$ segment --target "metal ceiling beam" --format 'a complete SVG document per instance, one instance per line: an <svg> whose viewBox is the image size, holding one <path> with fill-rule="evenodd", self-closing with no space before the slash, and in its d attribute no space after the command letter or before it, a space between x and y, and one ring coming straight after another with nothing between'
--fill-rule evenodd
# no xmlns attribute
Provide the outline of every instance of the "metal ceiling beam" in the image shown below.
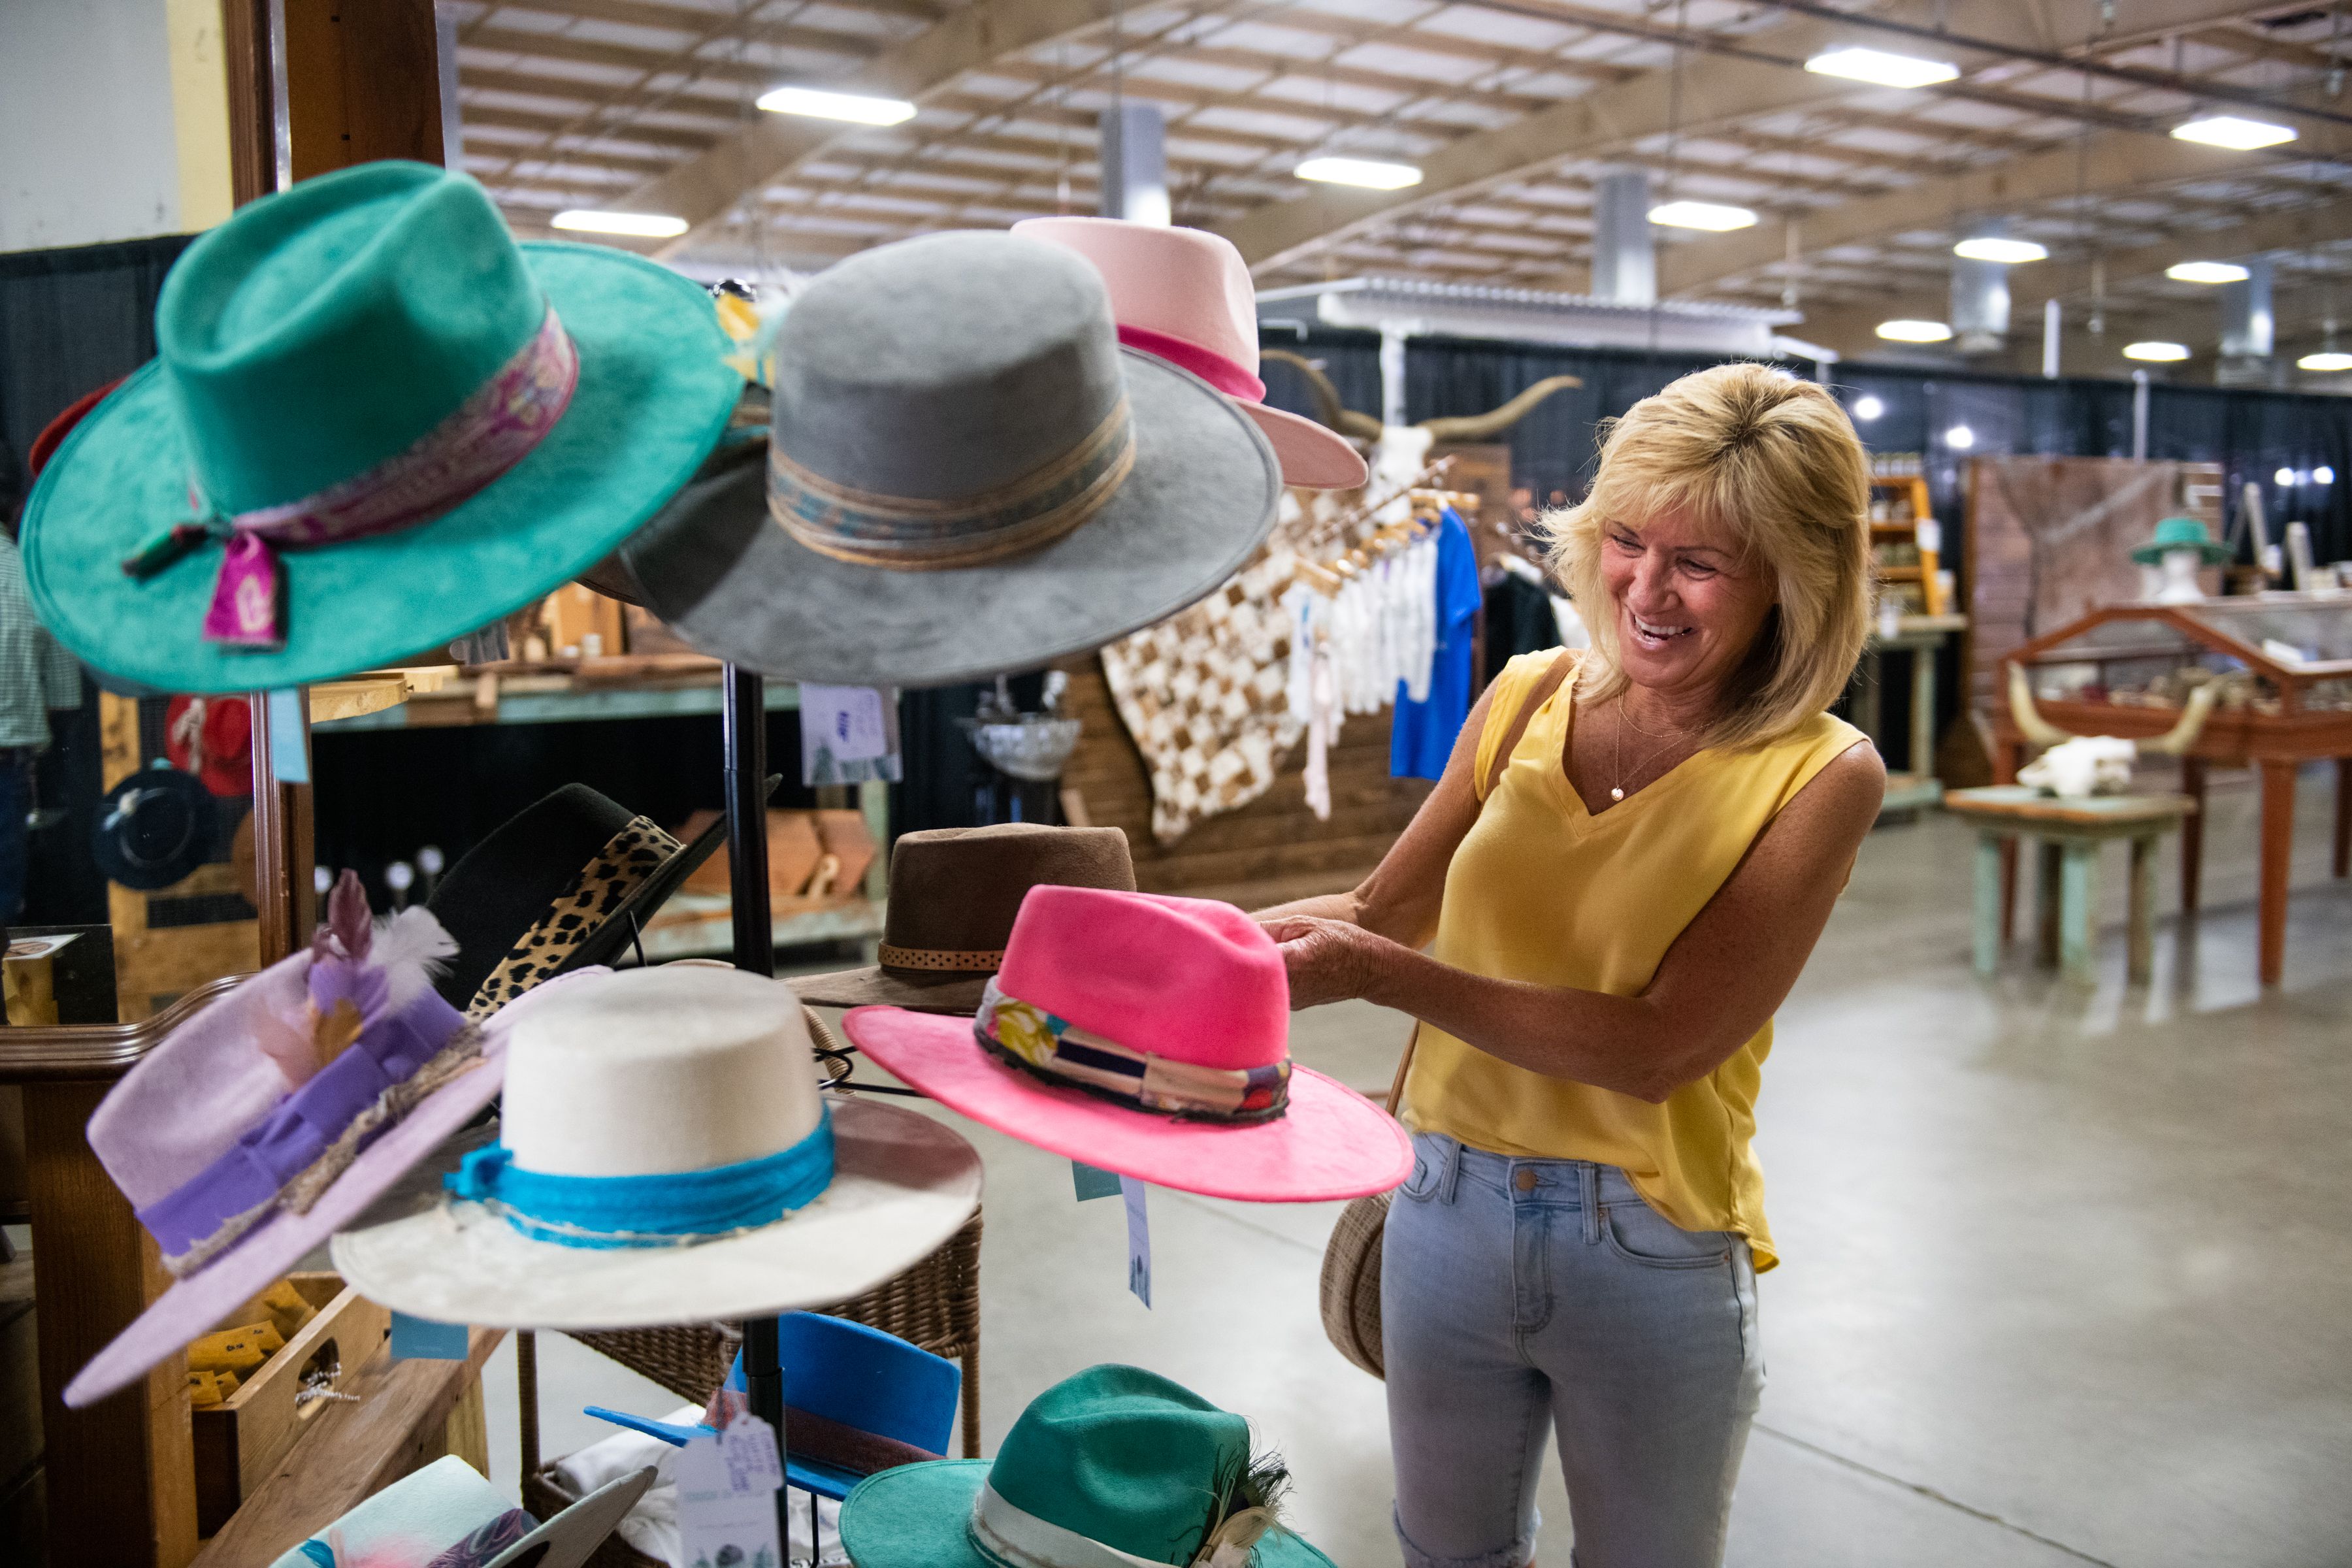
<svg viewBox="0 0 2352 1568"><path fill-rule="evenodd" d="M1948 229L1962 217L2015 214L2076 195L2104 196L2204 179L2242 177L2250 172L2248 155L2183 142L2111 132L2093 133L2086 147L2069 146L1803 215L1797 218L1802 252L1818 253L1843 245L1871 242L1916 229ZM1671 296L1704 290L1723 279L1778 264L1786 258L1786 237L1781 225L1767 223L1754 228L1673 246L1660 258L1660 293ZM2322 135L2344 143L2337 153L2352 153L2352 137L2331 126Z"/></svg>
<svg viewBox="0 0 2352 1568"><path fill-rule="evenodd" d="M2226 260L2352 241L2352 198L2273 213L2226 230L2180 236L2158 244L2106 254L2098 259L2107 297L2104 306L2110 312L2177 310L2190 306L2189 300L2114 296L2113 290L2130 282L2160 277L2167 267L2184 259ZM1879 321L1903 318L1943 320L1948 301L1939 294L1918 293L1808 315L1798 334L1836 348L1884 347L1874 335ZM2012 267L2010 279L2017 336L2038 331L2040 303L2053 297L2079 307L2092 292L2095 283L2091 263L2054 261Z"/></svg>
<svg viewBox="0 0 2352 1568"><path fill-rule="evenodd" d="M1123 10L1123 0L975 0L974 4L877 57L852 79L826 85L917 100L998 58L1107 24ZM762 187L852 130L831 122L760 113L749 126L628 195L629 210L673 215L687 220L688 230L656 253L670 256L690 244L695 232L724 216L744 193Z"/></svg>
<svg viewBox="0 0 2352 1568"><path fill-rule="evenodd" d="M1534 175L1570 157L1601 155L1676 128L1674 100L1680 100L1680 130L1696 134L1743 120L1882 91L1801 70L1802 59L1853 35L1845 23L1804 18L1741 39L1738 57L1704 53L1684 63L1679 92L1670 91L1663 70L1590 93L1499 129L1460 138L1422 161L1423 184L1396 192L1360 192L1324 186L1292 200L1272 203L1223 229L1255 268L1272 265L1338 235L1386 220L1416 206L1468 194L1486 185ZM2014 0L1900 0L1885 14L1922 24L1942 18L1957 32L1971 36L2018 30L2021 18ZM2243 10L2222 0L2140 0L2132 17L2137 33L2214 25ZM2050 18L2053 45L2095 32L2096 0L2054 0L2036 12ZM1954 48L1965 69L1995 63L1991 56ZM2063 117L2079 106L2044 100L2039 112Z"/></svg>

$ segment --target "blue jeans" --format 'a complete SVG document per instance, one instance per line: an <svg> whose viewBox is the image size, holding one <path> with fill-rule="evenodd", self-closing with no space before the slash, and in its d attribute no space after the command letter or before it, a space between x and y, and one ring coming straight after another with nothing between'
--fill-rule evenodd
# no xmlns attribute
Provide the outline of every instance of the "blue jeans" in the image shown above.
<svg viewBox="0 0 2352 1568"><path fill-rule="evenodd" d="M1650 1208L1620 1169L1584 1162L1517 1159L1466 1147L1443 1134L1416 1134L1414 1173L1392 1202L1384 1234L1381 1291L1388 1405L1397 1485L1395 1524L1408 1568L1522 1568L1532 1557L1538 1518L1533 1499L1549 1435L1556 1435L1571 1509L1577 1568L1711 1568L1721 1562L1733 1487L1763 1384L1753 1266L1746 1240L1727 1232L1685 1232Z"/></svg>

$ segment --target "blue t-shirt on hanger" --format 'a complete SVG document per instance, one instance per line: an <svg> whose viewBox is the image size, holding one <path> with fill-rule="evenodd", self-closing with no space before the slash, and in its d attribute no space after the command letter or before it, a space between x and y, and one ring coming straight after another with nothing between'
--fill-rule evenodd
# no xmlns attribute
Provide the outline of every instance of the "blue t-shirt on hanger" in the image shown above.
<svg viewBox="0 0 2352 1568"><path fill-rule="evenodd" d="M1404 683L1399 683L1391 732L1391 775L1440 779L1475 698L1474 633L1483 604L1475 546L1464 521L1450 506L1440 512L1435 574L1435 644L1427 700L1415 703L1406 699Z"/></svg>

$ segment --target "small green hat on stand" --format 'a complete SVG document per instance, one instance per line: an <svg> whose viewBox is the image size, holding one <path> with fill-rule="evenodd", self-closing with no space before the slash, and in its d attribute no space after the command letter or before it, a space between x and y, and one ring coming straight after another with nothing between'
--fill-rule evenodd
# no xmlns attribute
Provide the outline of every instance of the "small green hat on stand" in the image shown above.
<svg viewBox="0 0 2352 1568"><path fill-rule="evenodd" d="M1253 1461L1247 1422L1165 1378L1136 1367L1107 1364L1079 1373L1044 1392L1019 1417L993 1461L948 1461L905 1466L874 1474L850 1492L839 1518L843 1548L859 1568L1099 1568L1109 1563L1202 1568L1332 1568L1329 1559L1274 1521L1276 1497L1285 1482L1278 1467Z"/></svg>
<svg viewBox="0 0 2352 1568"><path fill-rule="evenodd" d="M2172 517L2159 521L2150 544L2132 551L2132 558L2137 563L2152 566L2160 564L2163 557L2172 552L2188 550L2200 552L2206 565L2219 565L2230 561L2231 552L2227 547L2213 541L2203 521L2188 517Z"/></svg>

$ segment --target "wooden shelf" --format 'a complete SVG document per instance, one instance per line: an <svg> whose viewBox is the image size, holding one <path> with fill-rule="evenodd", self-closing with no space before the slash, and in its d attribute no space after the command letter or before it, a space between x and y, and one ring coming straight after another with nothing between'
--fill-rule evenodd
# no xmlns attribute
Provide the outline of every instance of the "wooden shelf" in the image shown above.
<svg viewBox="0 0 2352 1568"><path fill-rule="evenodd" d="M689 671L649 671L609 680L595 666L623 662L587 660L572 669L537 668L529 673L507 674L493 670L452 679L430 694L414 694L399 706L314 724L314 732L327 735L412 728L621 720L719 713L722 702L718 666L702 660ZM797 682L769 681L764 702L769 711L795 710L799 702Z"/></svg>

